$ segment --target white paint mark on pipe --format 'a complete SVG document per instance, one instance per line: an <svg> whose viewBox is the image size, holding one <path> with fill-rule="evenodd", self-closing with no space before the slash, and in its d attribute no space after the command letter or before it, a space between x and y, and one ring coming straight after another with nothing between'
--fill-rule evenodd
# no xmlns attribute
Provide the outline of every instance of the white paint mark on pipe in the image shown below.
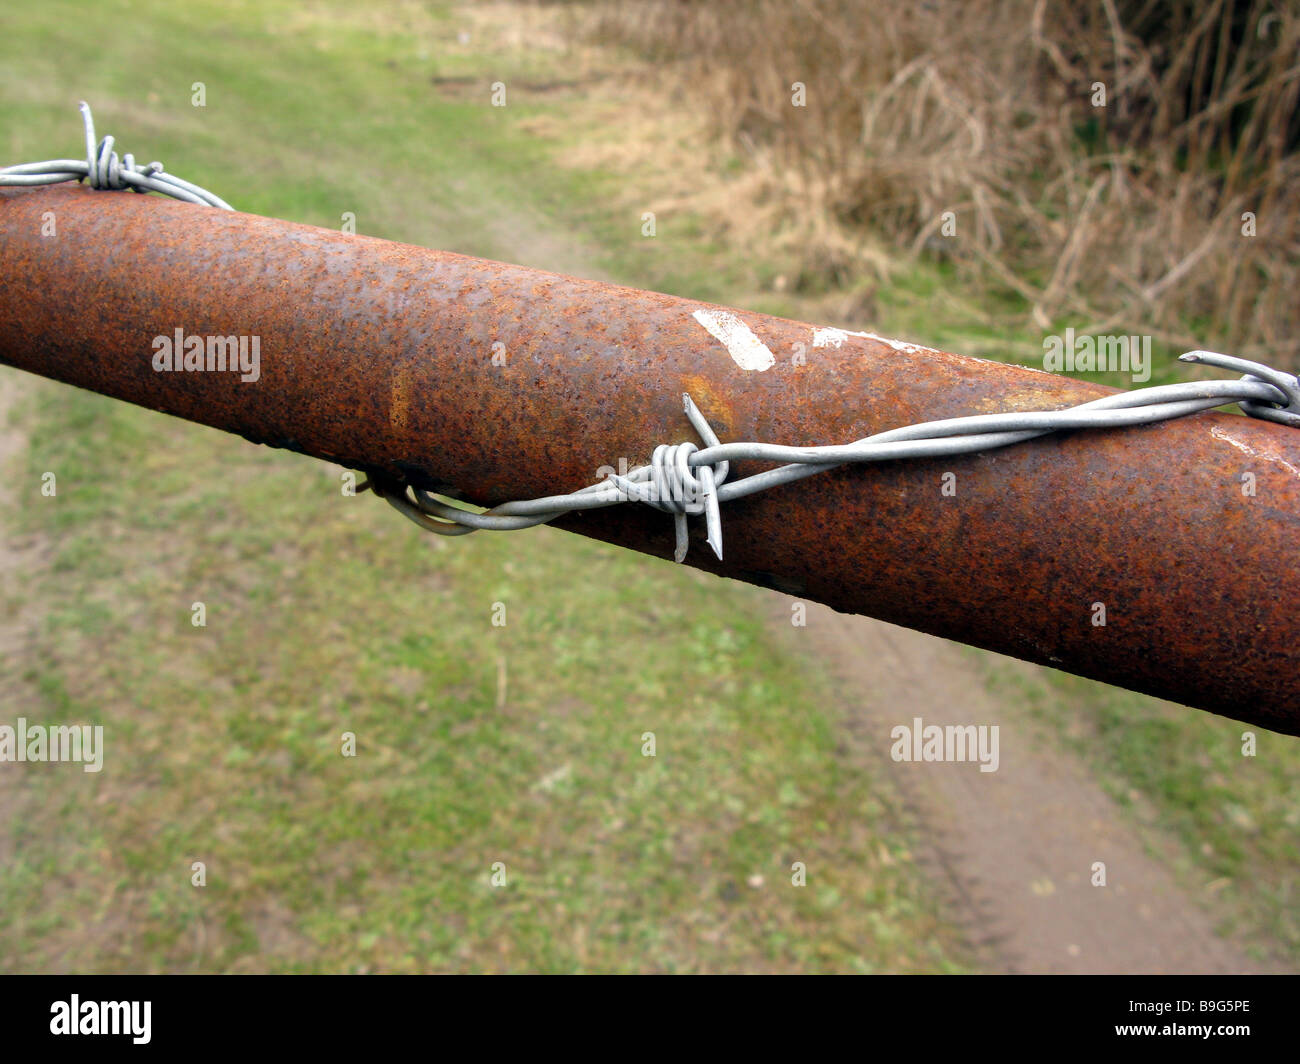
<svg viewBox="0 0 1300 1064"><path fill-rule="evenodd" d="M875 340L888 346L897 351L908 353L937 353L935 349L862 331L851 331L827 327L829 328L815 328L813 332L813 348L833 347L839 349L847 338L854 337Z"/></svg>
<svg viewBox="0 0 1300 1064"><path fill-rule="evenodd" d="M775 363L775 357L769 349L739 318L727 311L700 308L693 313L693 317L716 339L724 345L737 365L744 370L763 371L770 369Z"/></svg>
<svg viewBox="0 0 1300 1064"><path fill-rule="evenodd" d="M944 354L936 349L892 339L868 332L844 330L832 327L814 327L813 332L813 348L841 348L845 340L851 337L871 339L885 344L895 350L909 353ZM1037 373L1049 375L1043 368L965 355L963 358L992 365L1011 365Z"/></svg>
<svg viewBox="0 0 1300 1064"><path fill-rule="evenodd" d="M865 333L851 333L845 330L834 328L815 328L813 332L813 344L814 348L832 347L838 349L850 335L865 336Z"/></svg>
<svg viewBox="0 0 1300 1064"><path fill-rule="evenodd" d="M885 344L899 352L915 354L922 353L937 353L935 349L885 337L870 333L859 333L850 335L859 335Z"/></svg>
<svg viewBox="0 0 1300 1064"><path fill-rule="evenodd" d="M1211 435L1215 438L1227 443L1250 457L1281 465L1294 475L1300 478L1300 470L1279 456L1262 453L1255 448L1215 426L1211 428Z"/></svg>

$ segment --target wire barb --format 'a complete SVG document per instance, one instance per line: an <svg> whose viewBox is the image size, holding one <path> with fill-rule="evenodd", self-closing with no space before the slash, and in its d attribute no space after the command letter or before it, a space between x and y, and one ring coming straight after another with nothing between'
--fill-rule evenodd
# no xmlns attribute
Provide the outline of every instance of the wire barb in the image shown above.
<svg viewBox="0 0 1300 1064"><path fill-rule="evenodd" d="M217 195L167 172L160 161L138 166L132 154L126 153L120 157L113 149L115 138L107 135L96 144L93 118L89 105L83 101L80 105L84 128L86 156L84 160L60 159L29 163L0 168L0 186L32 186L84 179L92 189L117 191L129 189L141 193L153 191L187 202L229 210L234 209Z"/></svg>
<svg viewBox="0 0 1300 1064"><path fill-rule="evenodd" d="M648 464L568 494L503 504L486 511L470 510L399 480L373 479L358 486L358 491L369 488L422 527L442 535L463 535L478 530L515 530L542 524L570 512L637 501L673 515L676 536L675 561L684 561L689 541L687 516L705 514L707 544L722 558L721 504L847 464L950 456L988 451L1064 430L1123 428L1174 419L1236 402L1247 415L1300 428L1300 378L1255 362L1201 349L1185 354L1179 359L1244 373L1240 380L1212 380L1178 383L1118 393L1062 410L978 415L931 421L890 430L843 445L796 447L753 442L722 444L689 395L683 395L685 414L706 446L686 442L656 447ZM784 464L736 481L727 481L731 462L740 459Z"/></svg>
<svg viewBox="0 0 1300 1064"><path fill-rule="evenodd" d="M1244 412L1253 417L1269 420L1292 427L1300 428L1300 378L1259 363L1211 351L1197 350L1182 354L1179 360L1191 363L1203 363L1244 373L1242 381L1262 381L1272 385L1282 392L1285 398L1281 404L1250 399L1241 399L1238 404Z"/></svg>

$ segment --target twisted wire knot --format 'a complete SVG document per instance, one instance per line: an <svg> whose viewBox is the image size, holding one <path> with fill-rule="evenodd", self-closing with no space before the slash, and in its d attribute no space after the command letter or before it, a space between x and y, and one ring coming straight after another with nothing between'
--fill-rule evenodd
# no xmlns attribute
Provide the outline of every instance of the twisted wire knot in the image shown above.
<svg viewBox="0 0 1300 1064"><path fill-rule="evenodd" d="M1242 381L1270 384L1283 394L1283 401L1274 400L1264 401L1248 397L1240 399L1237 405L1249 416L1271 421L1300 429L1300 377L1261 364L1211 351L1197 350L1180 356L1181 360L1189 362L1203 362L1225 368L1243 371Z"/></svg>
<svg viewBox="0 0 1300 1064"><path fill-rule="evenodd" d="M676 445L658 445L652 455L650 466L650 484L658 498L658 506L675 514L698 514L704 511L703 497L707 489L701 475L692 470L689 461L691 455L699 450L694 443L687 441ZM711 467L700 467L704 476L711 472Z"/></svg>
<svg viewBox="0 0 1300 1064"><path fill-rule="evenodd" d="M700 450L697 445L689 441L680 444L656 446L649 465L634 471L632 475L645 475L644 481L611 473L608 478L631 500L642 502L664 512L693 515L704 512L706 495L710 489L707 479L712 473L712 486L716 488L725 478L725 472L707 464L693 470L689 458Z"/></svg>
<svg viewBox="0 0 1300 1064"><path fill-rule="evenodd" d="M88 153L86 181L90 187L99 190L113 190L118 191L130 189L143 194L147 189L128 180L127 175L151 177L164 171L162 162L154 161L145 166L136 166L133 154L125 153L121 158L113 149L115 138L109 134L100 141L97 151Z"/></svg>
<svg viewBox="0 0 1300 1064"><path fill-rule="evenodd" d="M0 168L0 186L34 186L83 179L91 189L110 191L132 190L141 193L152 191L191 203L233 210L229 204L209 191L165 171L162 163L157 161L139 166L130 152L120 156L113 150L115 139L109 135L97 142L90 107L83 101L80 106L85 132L85 160L59 159Z"/></svg>
<svg viewBox="0 0 1300 1064"><path fill-rule="evenodd" d="M691 458L701 450L695 443L687 441L679 444L661 444L654 449L649 465L637 469L626 477L611 472L608 478L628 500L638 501L674 515L676 538L675 561L682 562L688 547L687 515L703 514L706 518L707 542L721 561L722 555L721 519L718 490L726 480L729 469L728 461L692 463ZM709 447L720 445L718 438L689 396L683 394L684 408L689 420Z"/></svg>

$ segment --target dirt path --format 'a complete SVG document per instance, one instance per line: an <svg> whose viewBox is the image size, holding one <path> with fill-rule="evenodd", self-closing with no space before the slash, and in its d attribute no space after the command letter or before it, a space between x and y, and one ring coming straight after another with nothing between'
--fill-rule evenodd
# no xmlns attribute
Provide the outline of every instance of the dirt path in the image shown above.
<svg viewBox="0 0 1300 1064"><path fill-rule="evenodd" d="M42 554L40 543L33 537L20 538L15 530L17 523L13 518L22 502L22 491L39 498L39 485L34 486L21 479L24 472L20 468L27 443L24 433L16 426L13 413L24 394L30 395L36 378L15 369L0 365L0 516L0 590L0 663L12 662L13 656L22 650L35 610L29 596L20 594L20 588L31 585L29 575Z"/></svg>
<svg viewBox="0 0 1300 1064"><path fill-rule="evenodd" d="M1026 724L989 693L976 665L953 643L809 603L806 628L791 628L791 599L775 595L771 620L785 642L819 659L851 710L854 745L894 781L927 852L918 856L953 903L952 917L966 931L985 970L1014 973L1236 973L1274 970L1249 959L1241 948L1213 934L1212 918L1176 881L1166 865L1148 853L1131 822L1078 762L1034 738ZM984 773L974 763L896 763L889 758L891 728L919 717L928 725L998 724L1001 760L996 771ZM1092 886L1093 863L1105 863L1107 886Z"/></svg>
<svg viewBox="0 0 1300 1064"><path fill-rule="evenodd" d="M40 614L40 607L30 590L37 567L43 564L45 552L38 538L18 536L16 516L24 490L39 498L39 488L24 479L22 467L28 439L14 423L13 413L23 394L31 395L33 379L17 370L0 365L0 689L3 693L1 722L11 724L32 702L31 682L24 678L24 662L30 645L29 633ZM23 798L17 773L0 771L0 866L8 863L14 856L12 824L23 808Z"/></svg>

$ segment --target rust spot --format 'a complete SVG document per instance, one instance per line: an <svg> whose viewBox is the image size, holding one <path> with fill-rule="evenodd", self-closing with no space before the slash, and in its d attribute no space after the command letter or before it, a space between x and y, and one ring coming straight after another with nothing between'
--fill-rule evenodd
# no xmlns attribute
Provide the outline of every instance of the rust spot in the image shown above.
<svg viewBox="0 0 1300 1064"><path fill-rule="evenodd" d="M686 373L682 379L683 391L688 394L708 419L714 430L724 440L728 438L735 423L735 417L731 403L724 392L717 387L709 378L695 373Z"/></svg>
<svg viewBox="0 0 1300 1064"><path fill-rule="evenodd" d="M399 366L393 373L391 380L389 412L389 427L394 433L405 434L409 428L409 412L411 397L411 383L406 372Z"/></svg>

